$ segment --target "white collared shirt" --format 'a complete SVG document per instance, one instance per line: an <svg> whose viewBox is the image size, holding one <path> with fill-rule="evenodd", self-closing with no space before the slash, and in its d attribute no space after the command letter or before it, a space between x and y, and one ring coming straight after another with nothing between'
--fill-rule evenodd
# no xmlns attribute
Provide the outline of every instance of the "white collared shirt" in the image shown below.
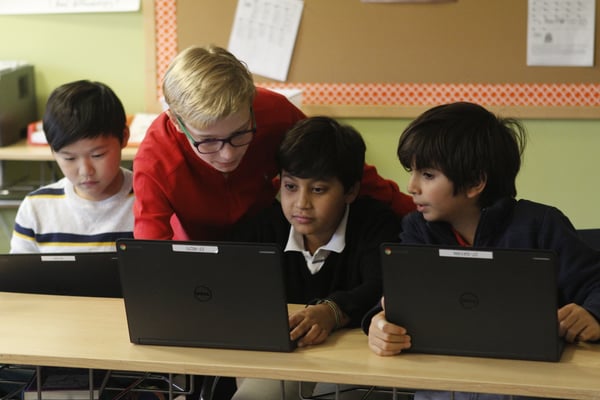
<svg viewBox="0 0 600 400"><path fill-rule="evenodd" d="M332 252L341 253L345 247L345 234L349 211L349 205L346 205L346 209L343 217L334 233L328 243L318 248L316 252L312 255L306 249L304 244L303 235L299 233L291 226L288 240L284 252L297 251L302 253L305 259L308 268L312 275L316 274L320 270L329 254Z"/></svg>

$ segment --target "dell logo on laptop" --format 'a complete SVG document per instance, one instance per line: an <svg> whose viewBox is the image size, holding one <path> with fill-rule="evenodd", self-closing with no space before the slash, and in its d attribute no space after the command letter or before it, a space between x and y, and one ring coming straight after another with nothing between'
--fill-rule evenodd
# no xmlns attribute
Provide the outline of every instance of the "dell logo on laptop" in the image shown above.
<svg viewBox="0 0 600 400"><path fill-rule="evenodd" d="M196 286L194 290L194 297L199 301L204 302L208 301L212 299L212 293L211 289L205 286Z"/></svg>
<svg viewBox="0 0 600 400"><path fill-rule="evenodd" d="M467 292L463 293L459 296L459 302L461 306L465 309L472 309L476 308L479 304L479 298L474 293Z"/></svg>

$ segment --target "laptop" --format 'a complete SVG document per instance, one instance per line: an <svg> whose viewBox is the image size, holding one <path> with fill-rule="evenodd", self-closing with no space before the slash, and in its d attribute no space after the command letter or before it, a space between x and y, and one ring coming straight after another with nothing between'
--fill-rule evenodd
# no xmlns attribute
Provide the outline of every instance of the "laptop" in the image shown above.
<svg viewBox="0 0 600 400"><path fill-rule="evenodd" d="M395 243L383 243L381 247L381 255L386 317L389 321L407 328L412 344L410 352L547 361L560 361L564 341L558 337L557 302L557 268L554 252L545 250L505 249L486 249L407 245Z"/></svg>
<svg viewBox="0 0 600 400"><path fill-rule="evenodd" d="M290 339L281 250L275 244L175 241L120 239L117 243L117 252L130 340L138 344L167 345L289 352L296 346Z"/></svg>
<svg viewBox="0 0 600 400"><path fill-rule="evenodd" d="M91 253L39 253L17 254L0 254L0 291L42 294L100 297L122 297L119 276L117 256L115 252L93 252Z"/></svg>

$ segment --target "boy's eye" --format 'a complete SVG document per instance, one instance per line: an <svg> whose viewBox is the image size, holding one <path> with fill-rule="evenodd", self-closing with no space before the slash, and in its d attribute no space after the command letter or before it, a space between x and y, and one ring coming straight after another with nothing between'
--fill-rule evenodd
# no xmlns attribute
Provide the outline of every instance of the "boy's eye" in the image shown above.
<svg viewBox="0 0 600 400"><path fill-rule="evenodd" d="M287 191L291 191L295 190L296 186L295 184L289 183L284 183L283 186Z"/></svg>
<svg viewBox="0 0 600 400"><path fill-rule="evenodd" d="M422 169L417 172L424 178L427 179L431 179L435 178L436 174L437 171L430 169Z"/></svg>
<svg viewBox="0 0 600 400"><path fill-rule="evenodd" d="M315 193L320 194L322 194L326 192L327 190L327 188L323 187L313 187L312 191Z"/></svg>
<svg viewBox="0 0 600 400"><path fill-rule="evenodd" d="M103 153L92 154L91 157L94 158L98 158L103 157L106 153L103 152Z"/></svg>

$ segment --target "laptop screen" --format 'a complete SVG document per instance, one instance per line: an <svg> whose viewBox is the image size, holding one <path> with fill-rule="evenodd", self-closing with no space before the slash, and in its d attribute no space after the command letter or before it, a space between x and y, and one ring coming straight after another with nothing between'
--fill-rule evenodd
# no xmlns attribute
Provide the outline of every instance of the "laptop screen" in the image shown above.
<svg viewBox="0 0 600 400"><path fill-rule="evenodd" d="M554 252L542 250L462 248L406 245L390 243L381 246L386 316L388 320L406 328L411 338L411 351L442 354L557 361L560 357L561 341L558 337L557 306L557 271Z"/></svg>
<svg viewBox="0 0 600 400"><path fill-rule="evenodd" d="M44 253L14 254L0 254L0 291L43 294L102 297L122 297L116 252L93 252L91 253Z"/></svg>
<svg viewBox="0 0 600 400"><path fill-rule="evenodd" d="M290 342L288 317L280 249L274 244L211 242L153 241L148 240L122 239L117 242L117 251L126 312L131 342L149 344L279 351L291 351L295 346Z"/></svg>

